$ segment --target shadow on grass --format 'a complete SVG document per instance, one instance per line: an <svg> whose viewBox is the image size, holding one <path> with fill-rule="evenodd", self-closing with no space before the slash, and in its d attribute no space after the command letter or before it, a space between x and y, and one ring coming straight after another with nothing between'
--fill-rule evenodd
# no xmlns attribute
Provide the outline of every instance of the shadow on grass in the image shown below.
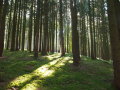
<svg viewBox="0 0 120 90"><path fill-rule="evenodd" d="M43 83L42 83L44 88L45 86L47 89L48 90L115 90L111 87L112 77L110 72L109 69L107 69L109 72L105 72L103 68L103 70L98 69L97 67L95 68L90 66L90 67L83 63L83 66L81 66L86 68L82 69L81 68L76 70L76 68L75 68L70 64L66 63L64 66L57 68L53 75L49 77L46 77ZM40 84L39 82L38 85Z"/></svg>
<svg viewBox="0 0 120 90"><path fill-rule="evenodd" d="M2 61L1 59L0 64L0 90L4 90L5 89L7 84L10 84L8 83L14 80L18 77L28 75L38 68L51 62L60 57L56 57L54 58L53 56L52 60L50 57L41 57L37 60L34 59L31 53L25 52L10 52L6 51L4 55L7 57L6 59ZM37 76L33 77L35 76L33 75L34 76L29 79L33 79ZM29 81L29 80L27 81L26 79L26 83L30 82ZM22 86L24 86L24 83L22 83ZM24 78L23 79L24 81Z"/></svg>
<svg viewBox="0 0 120 90"><path fill-rule="evenodd" d="M71 58L69 55L69 54L64 57L59 57L59 55L57 54L51 54L51 55L43 57L37 60L20 60L22 59L20 58L17 60L13 60L12 64L11 62L12 60L9 62L10 64L9 66L7 61L7 63L8 67L4 69L6 70L5 72L6 76L3 77L6 77L8 79L7 82L9 81L7 88L13 90L13 89L24 90L115 90L111 88L112 72L114 72L110 69L112 69L111 65L105 63L100 61L83 60L80 67L76 69L77 68L73 67L71 63L72 63ZM11 75L11 78L9 78L9 75ZM32 56L30 55L25 55L27 56ZM25 56L21 58L25 59L24 58ZM0 89L3 90L5 89ZM18 57L17 55L16 57ZM27 57L29 58L31 57ZM12 79L14 80L11 80Z"/></svg>
<svg viewBox="0 0 120 90"><path fill-rule="evenodd" d="M57 64L61 62L61 59L60 61L49 67L50 68L43 73L47 72L52 69L53 70L55 71L51 74L47 73L49 74L47 76L43 76L39 74L35 75L35 73L32 77L32 78L27 81L23 83L19 84L19 87L12 85L15 87L20 89L17 90L114 90L111 86L111 81L109 81L112 77L109 75L106 76L106 73L103 73L102 75L98 75L101 74L101 71L100 72L95 71L94 73L88 72L88 68L84 69L81 69L81 67L76 69L77 68L73 67L71 63L70 64L68 59L65 63L64 61L64 65L60 66ZM91 68L89 70L93 69L93 70L95 69ZM110 74L109 72L108 74Z"/></svg>

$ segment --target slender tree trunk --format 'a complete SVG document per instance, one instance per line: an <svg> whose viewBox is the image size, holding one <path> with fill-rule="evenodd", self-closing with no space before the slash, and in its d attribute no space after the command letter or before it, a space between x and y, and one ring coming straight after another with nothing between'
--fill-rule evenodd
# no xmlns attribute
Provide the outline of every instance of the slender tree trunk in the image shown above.
<svg viewBox="0 0 120 90"><path fill-rule="evenodd" d="M26 1L23 1L23 6L24 4L23 9L23 24L22 37L22 51L24 51L25 47L25 38L26 26L26 7L27 3L26 2L28 1L24 0Z"/></svg>
<svg viewBox="0 0 120 90"><path fill-rule="evenodd" d="M20 25L19 38L19 49L21 49L21 39L22 27L23 18L22 11L20 13ZM22 8L22 5L21 6Z"/></svg>
<svg viewBox="0 0 120 90"><path fill-rule="evenodd" d="M48 43L47 45L48 39L47 35L48 37L48 10L49 8L48 7L49 3L48 5L48 0L45 0L44 5L44 33L43 37L44 35L44 40L43 44L42 53L41 54L43 55L47 55L47 47Z"/></svg>
<svg viewBox="0 0 120 90"><path fill-rule="evenodd" d="M40 0L37 0L37 10L35 24L35 31L36 29L35 34L35 43L34 56L36 58L38 58L38 47L39 43L38 45L39 39L39 31L40 19L39 21L40 17Z"/></svg>
<svg viewBox="0 0 120 90"><path fill-rule="evenodd" d="M32 41L32 37L33 25L32 27L33 23L33 1L31 1L30 16L29 21L29 25L28 38L28 44L29 42L28 47L28 49L31 53Z"/></svg>
<svg viewBox="0 0 120 90"><path fill-rule="evenodd" d="M0 57L2 57L3 51L4 40L3 39L4 36L1 35L4 33L4 30L2 30L2 22L3 24L2 19L3 6L3 0L1 0L0 3Z"/></svg>
<svg viewBox="0 0 120 90"><path fill-rule="evenodd" d="M92 21L93 23L93 29L92 27L93 31L93 53L92 58L95 59L96 59L96 38L95 40L96 35L95 32L96 34L95 23L95 9L94 11L95 5L95 0L92 0L93 9L92 7L93 15Z"/></svg>
<svg viewBox="0 0 120 90"><path fill-rule="evenodd" d="M42 36L43 24L43 0L41 3L41 7L40 20L40 30L39 34L40 32L39 37L39 52L43 51L42 50Z"/></svg>
<svg viewBox="0 0 120 90"><path fill-rule="evenodd" d="M13 0L11 0L10 10L9 14L10 12L9 17L9 23L8 32L7 41L7 45L6 49L8 50L10 47L10 39L12 27L12 10Z"/></svg>
<svg viewBox="0 0 120 90"><path fill-rule="evenodd" d="M58 47L57 49L58 45L58 41L57 38L58 40L58 36L57 33L58 35L57 27L58 29L57 22L58 21L57 18L58 20L57 15L57 10L56 13L56 29L55 27L56 31L56 52L58 52ZM57 6L56 7L57 9Z"/></svg>
<svg viewBox="0 0 120 90"><path fill-rule="evenodd" d="M61 56L64 56L65 55L64 42L63 29L63 5L62 7L63 3L62 5L62 0L59 0L60 6L60 13L59 11L60 15L60 46L61 52Z"/></svg>
<svg viewBox="0 0 120 90"><path fill-rule="evenodd" d="M69 34L70 32L69 23L67 23L67 53L69 53Z"/></svg>
<svg viewBox="0 0 120 90"><path fill-rule="evenodd" d="M88 0L89 2L89 23L90 27L89 25L90 29L90 34L91 46L91 58L95 59L94 58L94 53L93 40L93 32L92 28L93 30L92 25L92 20L91 9L92 11L91 6L91 2L92 1Z"/></svg>
<svg viewBox="0 0 120 90"><path fill-rule="evenodd" d="M13 25L12 34L11 47L11 51L15 51L15 40L16 32L17 20L17 1L19 0L15 0L14 12L13 17Z"/></svg>
<svg viewBox="0 0 120 90"><path fill-rule="evenodd" d="M19 37L20 25L20 12L21 8L20 10L21 4L21 0L19 0L18 13L18 17L17 21L18 19L17 23L18 21L17 26L16 39L16 51L20 50L19 49Z"/></svg>

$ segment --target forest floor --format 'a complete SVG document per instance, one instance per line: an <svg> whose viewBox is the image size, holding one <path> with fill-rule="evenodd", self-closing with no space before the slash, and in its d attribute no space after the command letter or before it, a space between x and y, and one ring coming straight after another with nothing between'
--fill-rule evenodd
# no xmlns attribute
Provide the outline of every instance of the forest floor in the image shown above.
<svg viewBox="0 0 120 90"><path fill-rule="evenodd" d="M11 52L5 51L4 54L5 57L2 59L0 59L0 90L113 90L111 86L112 78L113 80L113 75L112 62L105 61L99 60L93 60L87 57L83 57L82 55L82 59L81 64L79 68L74 67L72 64L72 56L69 54L63 57L60 57L60 54L51 54L48 56L40 56L37 60L33 58L33 54L32 53L24 52L18 51L20 52Z"/></svg>

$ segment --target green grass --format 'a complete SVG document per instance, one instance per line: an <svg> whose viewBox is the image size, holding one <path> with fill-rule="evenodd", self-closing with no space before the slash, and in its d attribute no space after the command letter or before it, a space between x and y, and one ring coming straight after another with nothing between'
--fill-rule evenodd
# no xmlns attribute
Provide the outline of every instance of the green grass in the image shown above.
<svg viewBox="0 0 120 90"><path fill-rule="evenodd" d="M113 73L112 64L111 62L107 62L100 60L91 60L90 58L81 56L83 57L82 58L81 64L79 68L74 67L72 64L72 58L70 54L68 54L64 57L60 57L60 54L51 54L48 56L40 56L37 60L33 58L33 54L32 53L24 52L18 51L20 52L11 52L5 51L4 53L5 59L1 60L0 61L0 90L15 90L13 89L22 90L114 90L111 86L112 81L113 77Z"/></svg>

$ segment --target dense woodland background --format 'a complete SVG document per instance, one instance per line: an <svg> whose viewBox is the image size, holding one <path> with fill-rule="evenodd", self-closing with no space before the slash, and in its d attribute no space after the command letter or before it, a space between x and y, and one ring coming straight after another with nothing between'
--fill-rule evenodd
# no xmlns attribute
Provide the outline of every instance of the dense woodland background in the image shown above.
<svg viewBox="0 0 120 90"><path fill-rule="evenodd" d="M6 27L5 36L5 47L6 49L10 49L12 51L19 50L23 50L21 51L27 50L32 51L37 49L44 54L48 52L72 52L72 41L71 43L72 37L72 33L71 28L72 30L72 24L71 20L72 18L71 13L70 2L69 0L64 0L66 1L60 0L61 1L55 0L46 1L42 0L38 1L34 0L26 0L28 1L20 0L8 0L8 2L6 1L5 15L3 16L6 16L5 29ZM72 10L73 14L77 14L77 20L75 19L75 15L73 15L73 22L76 23L75 27L76 27L78 35L79 35L79 41L75 41L74 43L79 43L80 51L81 55L89 56L95 59L96 58L101 58L106 60L110 60L111 59L110 50L110 41L109 32L108 21L107 6L107 2L104 0L99 1L95 0L78 0L76 1L75 2L76 6L72 9L76 9L77 10ZM63 48L64 50L60 49Z"/></svg>
<svg viewBox="0 0 120 90"><path fill-rule="evenodd" d="M34 57L37 59L38 58L42 55L42 56L51 54L56 53L61 53L61 57L66 55L64 54L72 53L73 59L73 65L75 66L79 66L81 61L81 56L85 56L95 60L95 59L99 59L109 61L113 61L114 74L114 78L115 86L120 90L120 35L120 1L118 0L0 0L0 57L4 56L3 55L3 51L5 50L14 51L29 51L30 53L34 53Z"/></svg>

